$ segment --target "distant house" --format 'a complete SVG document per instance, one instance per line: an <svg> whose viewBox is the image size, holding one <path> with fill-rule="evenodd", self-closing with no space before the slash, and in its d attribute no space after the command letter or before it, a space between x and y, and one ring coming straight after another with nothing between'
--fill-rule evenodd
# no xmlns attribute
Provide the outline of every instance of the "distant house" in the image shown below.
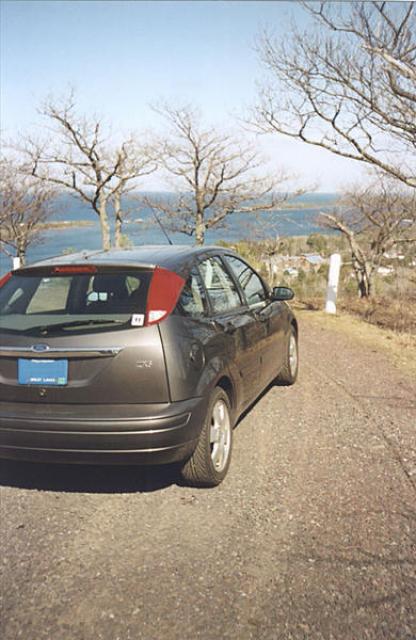
<svg viewBox="0 0 416 640"><path fill-rule="evenodd" d="M399 260L401 261L405 259L405 255L401 253L399 253L395 250L393 250L389 252L386 252L383 254L384 258L391 260Z"/></svg>
<svg viewBox="0 0 416 640"><path fill-rule="evenodd" d="M298 277L299 273L299 270L293 267L290 267L283 272L290 277Z"/></svg>
<svg viewBox="0 0 416 640"><path fill-rule="evenodd" d="M395 271L393 267L380 266L377 270L377 273L382 276L386 276L391 275Z"/></svg>
<svg viewBox="0 0 416 640"><path fill-rule="evenodd" d="M320 266L326 262L324 258L319 254L302 254L302 256L301 257L305 259L307 263L313 270L317 270Z"/></svg>
<svg viewBox="0 0 416 640"><path fill-rule="evenodd" d="M280 255L268 256L263 256L263 259L269 270L273 275L285 272L288 275L294 277L298 276L300 270L307 272L316 272L322 264L328 262L319 254L303 254L299 256Z"/></svg>

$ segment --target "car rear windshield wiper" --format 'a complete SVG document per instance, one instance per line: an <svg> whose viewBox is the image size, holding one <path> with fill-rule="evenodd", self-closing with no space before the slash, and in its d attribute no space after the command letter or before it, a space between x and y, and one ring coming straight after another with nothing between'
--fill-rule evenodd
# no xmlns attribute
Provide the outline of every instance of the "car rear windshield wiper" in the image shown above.
<svg viewBox="0 0 416 640"><path fill-rule="evenodd" d="M83 320L69 321L55 324L39 326L40 333L44 334L52 332L57 330L75 327L82 326L100 325L107 324L123 324L126 322L123 320L109 319L91 319L87 320Z"/></svg>

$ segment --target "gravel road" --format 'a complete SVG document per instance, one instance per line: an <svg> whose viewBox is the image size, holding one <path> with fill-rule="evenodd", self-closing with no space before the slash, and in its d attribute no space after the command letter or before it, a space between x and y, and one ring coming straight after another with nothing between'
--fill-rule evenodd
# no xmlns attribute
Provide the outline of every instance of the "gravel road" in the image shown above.
<svg viewBox="0 0 416 640"><path fill-rule="evenodd" d="M267 640L416 640L416 382L400 372L384 355L343 334L329 330L312 314L303 314L301 324L301 374L294 388L271 387L242 419L236 429L232 466L226 480L218 489L198 490L180 486L172 470L60 467L2 463L0 472L1 518L1 627L3 640L100 640L189 640L256 639Z"/></svg>

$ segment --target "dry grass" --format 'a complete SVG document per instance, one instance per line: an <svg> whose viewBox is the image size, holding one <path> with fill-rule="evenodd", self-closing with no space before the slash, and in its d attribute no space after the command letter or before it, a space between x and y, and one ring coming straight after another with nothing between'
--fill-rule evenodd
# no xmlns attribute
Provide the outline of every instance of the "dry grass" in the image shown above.
<svg viewBox="0 0 416 640"><path fill-rule="evenodd" d="M337 307L339 311L358 317L367 323L371 324L400 333L407 333L416 335L416 288L411 278L407 276L399 280L396 287L386 285L381 279L376 280L378 291L368 300L360 299L357 295L354 284L350 282L348 286L341 282L338 295ZM326 279L320 273L305 276L303 283L296 280L288 285L295 289L296 298L303 307L313 310L321 310L325 307L326 289Z"/></svg>
<svg viewBox="0 0 416 640"><path fill-rule="evenodd" d="M361 300L356 296L350 296L342 295L337 303L337 309L341 312L360 319L366 323L370 324L399 333L416 335L416 300L410 298L396 299L381 297L374 297L369 300ZM323 310L325 305L325 296L312 293L309 295L297 296L297 308L317 311Z"/></svg>
<svg viewBox="0 0 416 640"><path fill-rule="evenodd" d="M416 334L416 300L403 299L376 298L366 301L355 298L340 302L340 310L360 317L367 322L386 329L390 329L396 332L405 333Z"/></svg>

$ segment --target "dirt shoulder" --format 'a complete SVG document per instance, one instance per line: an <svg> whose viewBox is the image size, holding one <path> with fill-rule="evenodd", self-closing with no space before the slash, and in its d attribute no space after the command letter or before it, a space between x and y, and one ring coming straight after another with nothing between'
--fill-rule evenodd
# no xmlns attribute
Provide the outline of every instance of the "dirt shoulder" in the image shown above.
<svg viewBox="0 0 416 640"><path fill-rule="evenodd" d="M416 334L399 333L370 324L355 316L345 313L334 315L327 314L322 311L308 311L301 309L296 309L296 314L303 320L312 326L320 326L328 330L342 335L367 348L379 351L387 356L395 367L402 372L404 376L416 376Z"/></svg>
<svg viewBox="0 0 416 640"><path fill-rule="evenodd" d="M321 312L309 312L303 311L298 314L301 323L306 329L307 348L310 356L316 351L317 345L311 345L311 338L319 343L319 360L316 364L316 372L338 386L339 390L350 396L352 402L363 409L368 417L377 420L378 430L383 437L394 449L394 453L416 488L416 336L405 334L399 334L368 324L357 318L347 315L332 316Z"/></svg>

